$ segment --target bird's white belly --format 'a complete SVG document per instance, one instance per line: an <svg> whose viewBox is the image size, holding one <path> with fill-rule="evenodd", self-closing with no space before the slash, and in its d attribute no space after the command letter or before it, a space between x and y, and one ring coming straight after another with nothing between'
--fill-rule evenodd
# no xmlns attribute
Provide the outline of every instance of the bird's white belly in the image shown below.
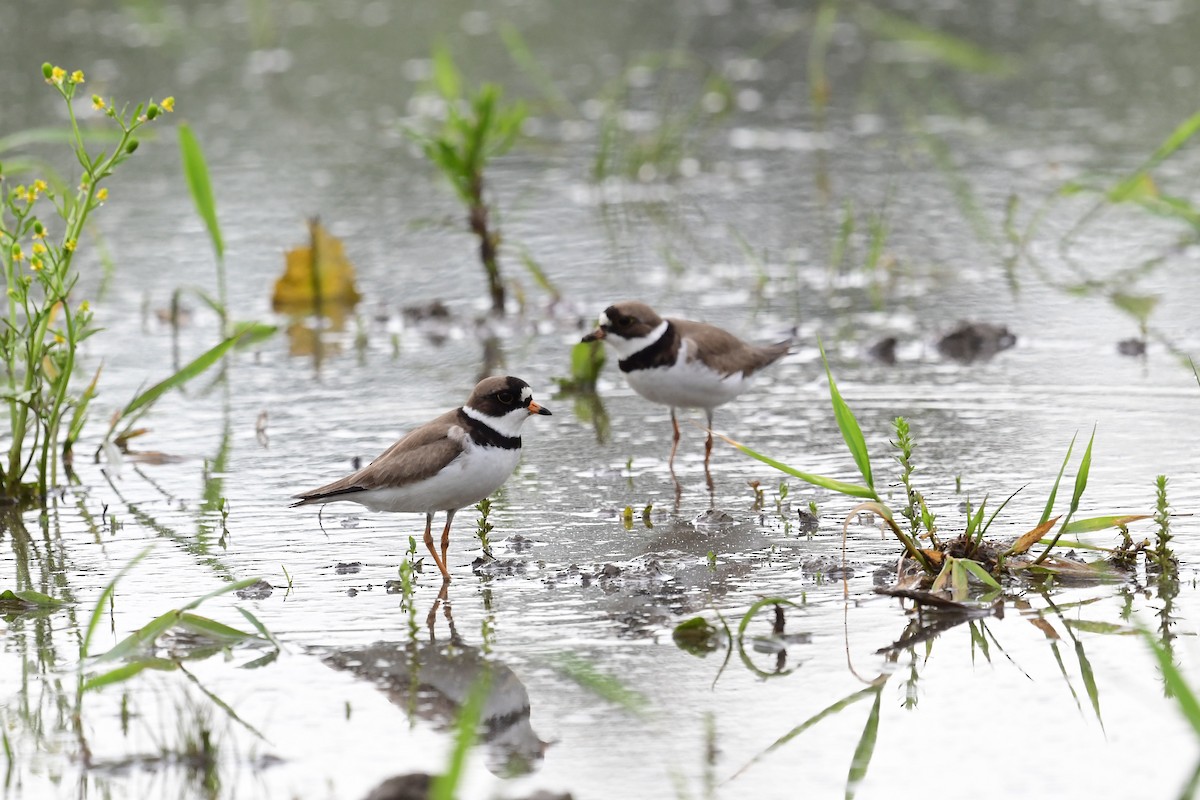
<svg viewBox="0 0 1200 800"><path fill-rule="evenodd" d="M462 508L482 500L501 486L514 471L520 456L520 450L473 446L438 473L424 480L397 488L379 488L357 493L349 498L375 511L428 513Z"/></svg>
<svg viewBox="0 0 1200 800"><path fill-rule="evenodd" d="M648 400L673 407L698 408L710 409L730 401L743 391L751 382L739 371L725 377L710 369L698 360L686 361L685 352L682 348L679 359L673 366L638 370L626 373L626 378L633 389Z"/></svg>

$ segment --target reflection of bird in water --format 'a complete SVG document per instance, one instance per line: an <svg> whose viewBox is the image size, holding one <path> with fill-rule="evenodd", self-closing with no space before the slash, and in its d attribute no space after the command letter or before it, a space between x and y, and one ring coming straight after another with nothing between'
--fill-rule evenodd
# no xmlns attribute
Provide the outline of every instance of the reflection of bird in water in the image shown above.
<svg viewBox="0 0 1200 800"><path fill-rule="evenodd" d="M540 766L547 744L538 738L531 725L529 696L524 684L508 666L484 657L480 649L463 643L454 628L449 604L444 606L451 633L449 641L436 641L433 637L433 623L447 586L429 614L430 642L379 642L363 647L335 651L324 658L325 663L371 681L384 691L390 701L445 730L450 729L472 690L485 675L489 680L489 689L481 714L479 740L486 748L485 762L490 772L502 777L511 777L528 773Z"/></svg>

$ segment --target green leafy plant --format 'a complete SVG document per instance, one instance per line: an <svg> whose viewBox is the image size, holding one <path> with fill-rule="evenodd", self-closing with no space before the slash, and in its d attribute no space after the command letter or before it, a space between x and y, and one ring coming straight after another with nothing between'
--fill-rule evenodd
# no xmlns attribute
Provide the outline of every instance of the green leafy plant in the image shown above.
<svg viewBox="0 0 1200 800"><path fill-rule="evenodd" d="M437 46L433 54L433 84L444 103L445 117L439 129L427 134L410 129L406 132L420 145L427 159L448 179L459 198L467 208L469 229L479 240L479 255L486 274L492 311L496 316L505 314L506 289L499 261L500 232L490 222L490 207L486 199L484 174L489 161L508 152L515 142L526 116L524 103L504 103L502 87L485 82L471 95L464 94L462 77L449 50L444 46Z"/></svg>
<svg viewBox="0 0 1200 800"><path fill-rule="evenodd" d="M132 111L94 94L91 105L117 127L119 134L113 147L96 149L76 118L74 100L86 80L83 71L70 72L48 63L42 66L43 77L64 100L71 128L67 143L82 169L76 188L56 187L40 179L9 188L0 169L0 261L6 282L7 311L0 337L0 358L3 362L2 399L8 411L9 447L3 474L2 494L12 502L44 502L50 489L57 484L59 452L69 470L72 447L82 428L87 406L95 392L95 380L81 393L71 394L78 345L96 332L88 302L72 297L80 274L74 262L89 215L108 200L109 190L101 184L138 149L137 129L174 109L174 98L138 104Z"/></svg>

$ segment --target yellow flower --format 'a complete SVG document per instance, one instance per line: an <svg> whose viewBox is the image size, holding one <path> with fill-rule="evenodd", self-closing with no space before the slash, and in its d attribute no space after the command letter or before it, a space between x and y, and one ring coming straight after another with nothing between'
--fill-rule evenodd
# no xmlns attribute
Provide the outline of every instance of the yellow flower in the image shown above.
<svg viewBox="0 0 1200 800"><path fill-rule="evenodd" d="M34 230L33 238L37 240L44 240L47 234L44 228L40 230ZM35 245L36 250L37 245Z"/></svg>
<svg viewBox="0 0 1200 800"><path fill-rule="evenodd" d="M64 250L72 252L76 249L76 240L72 239L67 239L63 245Z"/></svg>
<svg viewBox="0 0 1200 800"><path fill-rule="evenodd" d="M90 309L90 305L87 300L83 300L79 306L79 313L87 313Z"/></svg>
<svg viewBox="0 0 1200 800"><path fill-rule="evenodd" d="M92 94L92 103L93 109L99 111L105 109L106 105L105 101L98 94Z"/></svg>
<svg viewBox="0 0 1200 800"><path fill-rule="evenodd" d="M18 263L22 261L24 257L23 251L19 245L14 244L11 249L11 258L14 263Z"/></svg>
<svg viewBox="0 0 1200 800"><path fill-rule="evenodd" d="M44 264L41 258L37 256L31 257L30 265L31 269L36 272L40 271L44 268Z"/></svg>
<svg viewBox="0 0 1200 800"><path fill-rule="evenodd" d="M168 96L161 101L160 105L162 109L169 113L173 113L175 104L175 98L172 96Z"/></svg>
<svg viewBox="0 0 1200 800"><path fill-rule="evenodd" d="M44 255L47 251L46 246L40 242L35 242L32 247L32 252L36 255Z"/></svg>
<svg viewBox="0 0 1200 800"><path fill-rule="evenodd" d="M59 67L53 67L50 78L51 82L57 85L61 85L66 76L65 70Z"/></svg>
<svg viewBox="0 0 1200 800"><path fill-rule="evenodd" d="M38 179L34 181L34 189L39 192L44 192L48 189L48 185L43 179Z"/></svg>
<svg viewBox="0 0 1200 800"><path fill-rule="evenodd" d="M28 204L32 204L37 200L38 194L36 188L31 187L26 191L25 195L25 199Z"/></svg>
<svg viewBox="0 0 1200 800"><path fill-rule="evenodd" d="M60 333L56 332L54 335L55 343L61 345L65 343L66 341L65 337Z"/></svg>
<svg viewBox="0 0 1200 800"><path fill-rule="evenodd" d="M85 82L85 78L84 74L82 70L76 70L71 73L71 81L76 84L81 84Z"/></svg>
<svg viewBox="0 0 1200 800"><path fill-rule="evenodd" d="M107 188L100 188L96 194L96 198L99 202L103 202L107 200L109 194Z"/></svg>

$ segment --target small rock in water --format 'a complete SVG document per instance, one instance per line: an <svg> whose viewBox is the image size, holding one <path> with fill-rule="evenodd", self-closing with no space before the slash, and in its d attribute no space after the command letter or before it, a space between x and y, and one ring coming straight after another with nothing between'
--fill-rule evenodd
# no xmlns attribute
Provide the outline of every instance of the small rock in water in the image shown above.
<svg viewBox="0 0 1200 800"><path fill-rule="evenodd" d="M888 336L876 342L868 348L868 354L874 359L889 366L896 364L896 349L898 342L897 336Z"/></svg>
<svg viewBox="0 0 1200 800"><path fill-rule="evenodd" d="M960 322L957 328L940 339L937 344L938 351L945 357L965 363L989 359L1001 351L1012 347L1016 342L1016 336L1009 331L1007 327L990 323Z"/></svg>
<svg viewBox="0 0 1200 800"><path fill-rule="evenodd" d="M1146 351L1146 341L1135 338L1130 338L1118 342L1117 347L1119 354L1132 357L1143 356Z"/></svg>
<svg viewBox="0 0 1200 800"><path fill-rule="evenodd" d="M520 534L517 534L504 541L506 545L513 553L524 553L530 551L534 545L533 541Z"/></svg>
<svg viewBox="0 0 1200 800"><path fill-rule="evenodd" d="M355 574L361 571L362 566L361 562L351 562L347 563L337 563L334 568L336 574Z"/></svg>
<svg viewBox="0 0 1200 800"><path fill-rule="evenodd" d="M427 800L433 781L433 776L425 773L412 773L390 778L374 788L367 796L365 800Z"/></svg>
<svg viewBox="0 0 1200 800"><path fill-rule="evenodd" d="M245 588L235 592L236 596L242 599L254 599L256 600L268 598L272 593L275 588L267 581L261 579Z"/></svg>
<svg viewBox="0 0 1200 800"><path fill-rule="evenodd" d="M732 527L736 523L736 519L728 513L719 509L708 509L695 517L691 523L698 529L716 529Z"/></svg>

